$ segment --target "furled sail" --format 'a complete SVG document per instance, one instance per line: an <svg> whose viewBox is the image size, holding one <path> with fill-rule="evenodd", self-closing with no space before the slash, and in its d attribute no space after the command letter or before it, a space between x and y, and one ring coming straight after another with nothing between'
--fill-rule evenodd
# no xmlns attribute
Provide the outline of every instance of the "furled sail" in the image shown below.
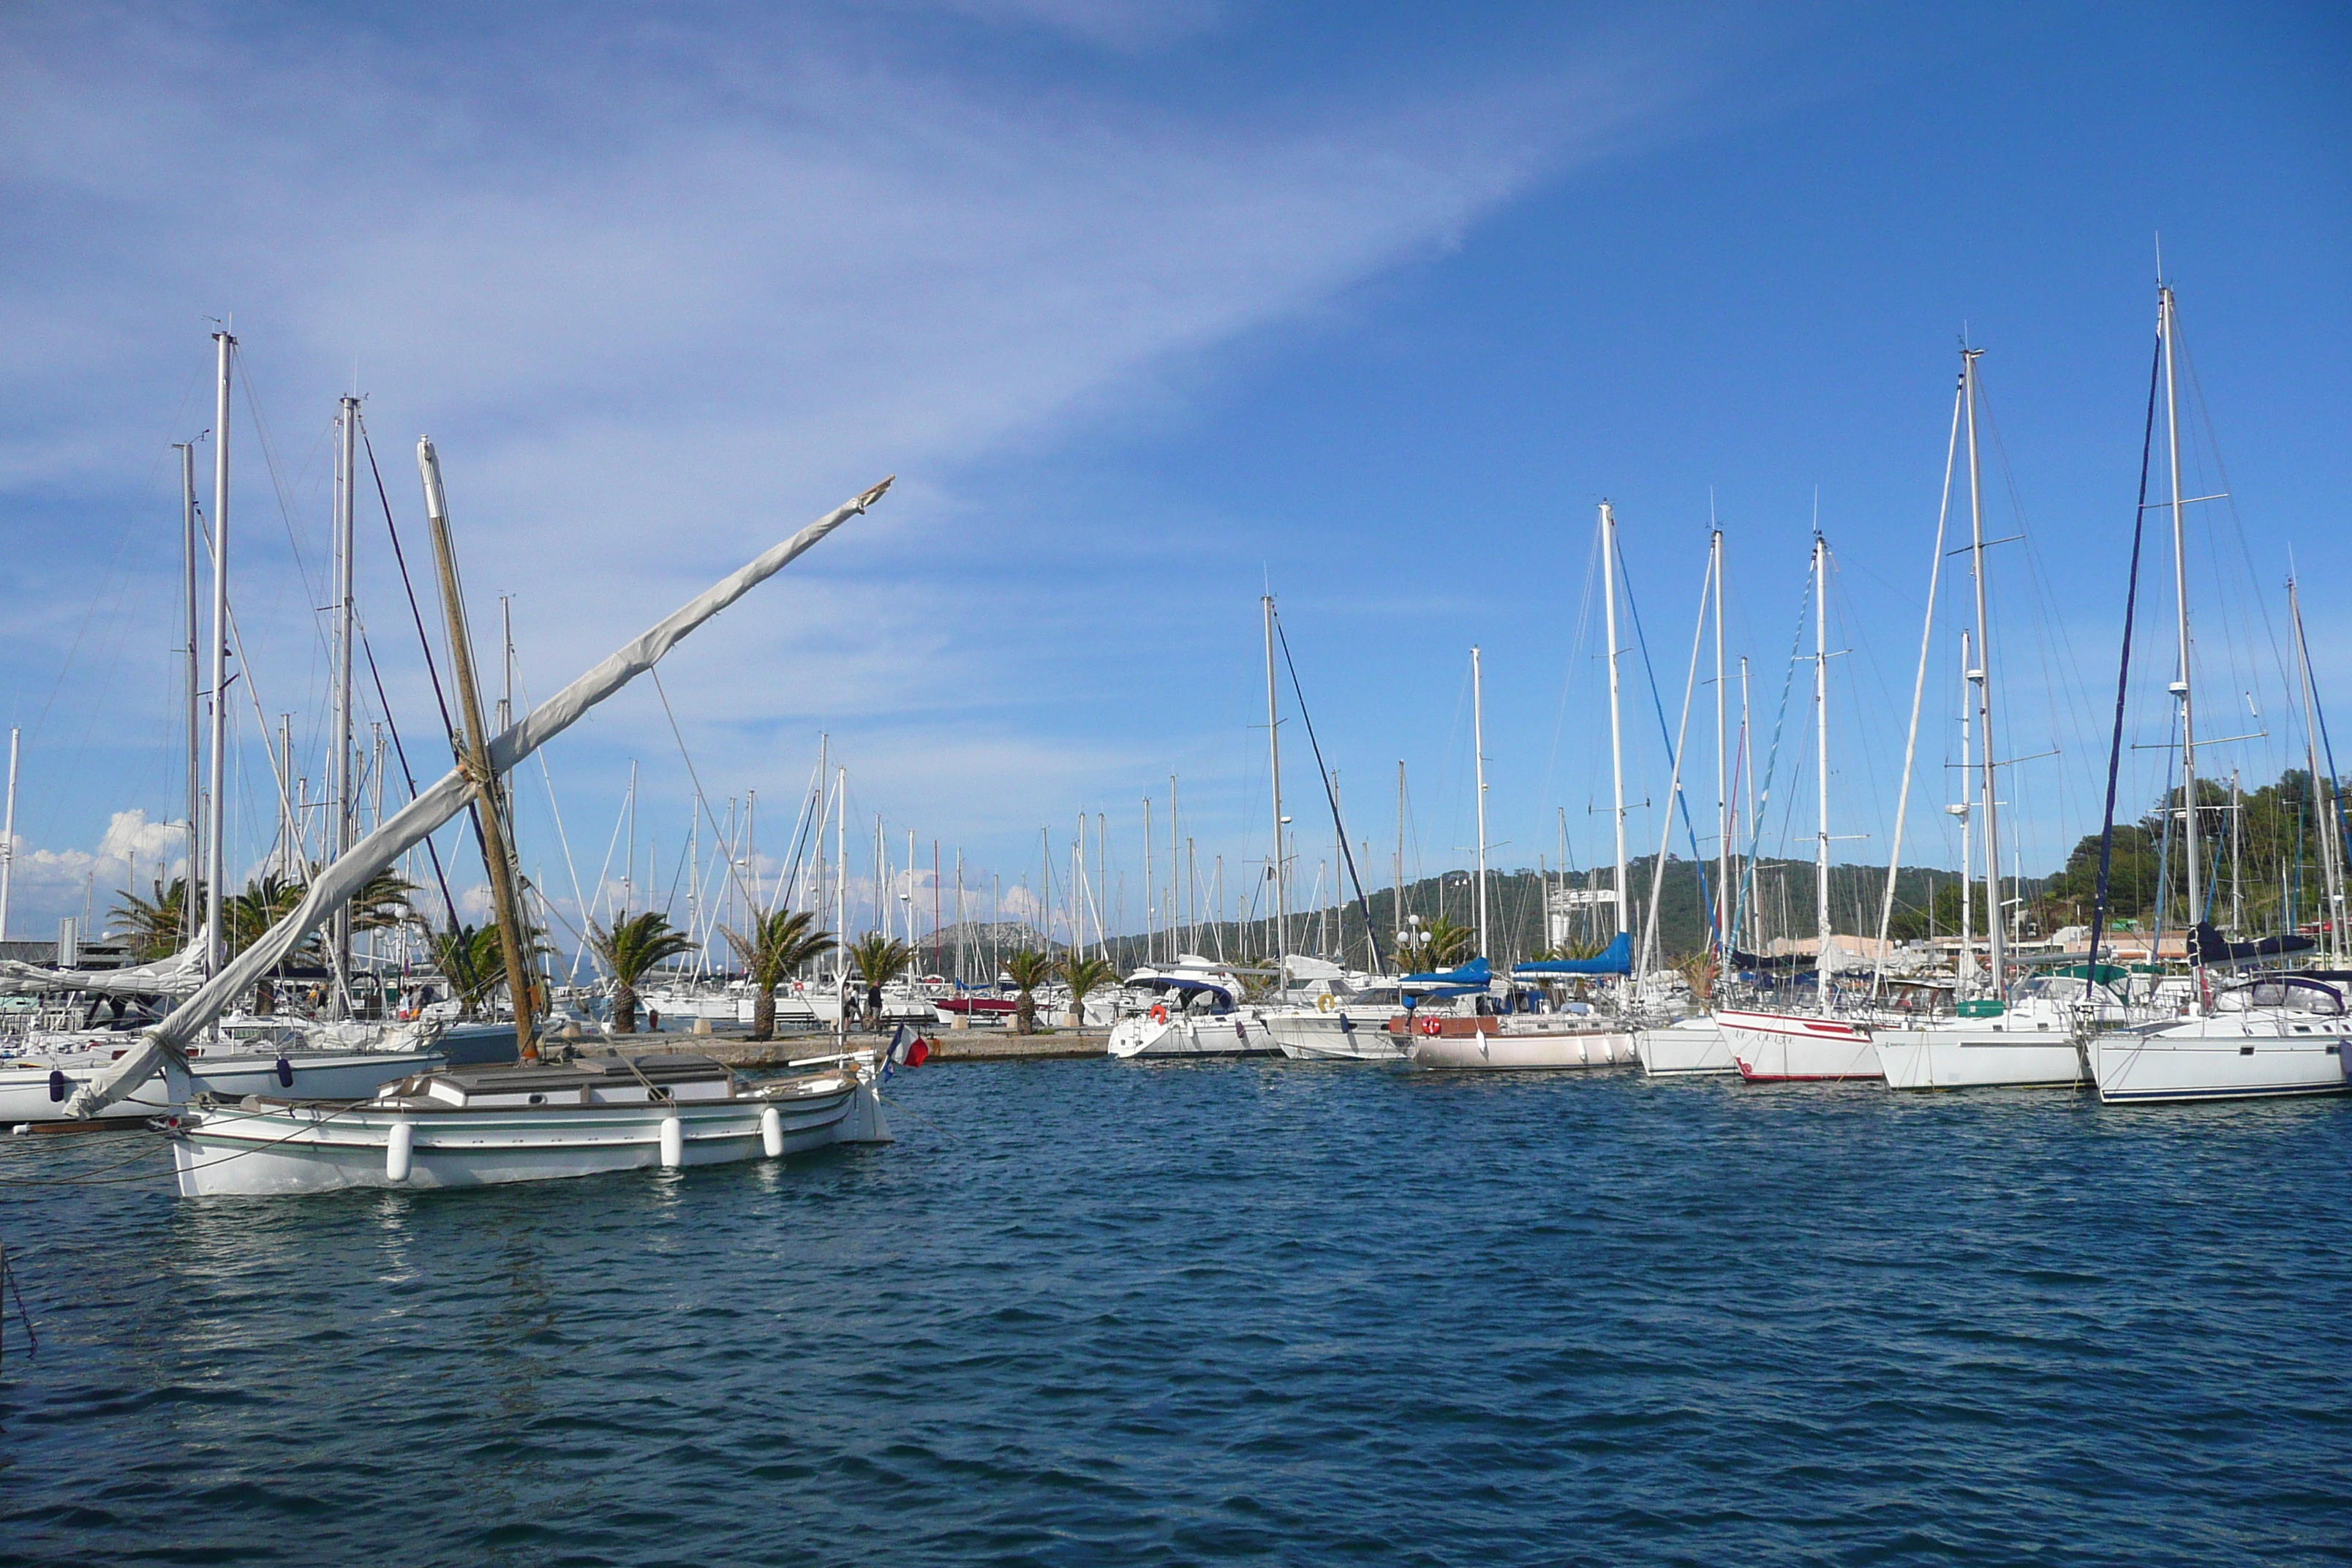
<svg viewBox="0 0 2352 1568"><path fill-rule="evenodd" d="M106 970L53 969L0 959L0 994L45 994L77 992L114 996L167 995L178 997L192 994L204 982L202 940L173 955L141 965Z"/></svg>
<svg viewBox="0 0 2352 1568"><path fill-rule="evenodd" d="M118 1101L181 1056L185 1044L358 892L368 880L464 809L475 786L463 769L453 769L314 878L299 905L142 1037L139 1046L67 1101L66 1115L85 1118ZM491 770L505 773L592 709L647 670L689 633L804 552L850 517L863 512L887 491L893 480L887 479L777 545L691 601L589 671L490 742Z"/></svg>

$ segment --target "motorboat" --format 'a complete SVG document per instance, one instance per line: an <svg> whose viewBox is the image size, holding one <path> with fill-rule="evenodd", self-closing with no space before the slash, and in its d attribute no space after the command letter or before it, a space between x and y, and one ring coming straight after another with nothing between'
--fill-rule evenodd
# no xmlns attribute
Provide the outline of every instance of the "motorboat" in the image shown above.
<svg viewBox="0 0 2352 1568"><path fill-rule="evenodd" d="M165 1124L179 1189L183 1196L259 1195L366 1187L462 1187L777 1157L829 1144L890 1142L870 1053L860 1053L823 1070L747 1085L717 1060L689 1054L589 1056L567 1062L423 1072L385 1086L370 1099L343 1101L249 1095L235 1100L200 1097Z"/></svg>
<svg viewBox="0 0 2352 1568"><path fill-rule="evenodd" d="M1374 983L1355 989L1330 985L1314 994L1312 1001L1261 1010L1260 1018L1266 1032L1286 1058L1298 1060L1398 1062L1406 1058L1405 1040L1388 1027L1402 1005L1402 994L1397 985Z"/></svg>

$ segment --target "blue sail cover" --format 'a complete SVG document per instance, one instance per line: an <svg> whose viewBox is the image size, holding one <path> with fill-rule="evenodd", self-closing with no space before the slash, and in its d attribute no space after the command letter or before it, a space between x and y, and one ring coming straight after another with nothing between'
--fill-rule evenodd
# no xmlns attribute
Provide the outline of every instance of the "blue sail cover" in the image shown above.
<svg viewBox="0 0 2352 1568"><path fill-rule="evenodd" d="M1540 977L1558 975L1624 975L1632 973L1632 942L1629 933L1621 931L1601 953L1588 959L1543 961L1516 964L1512 972L1515 976Z"/></svg>
<svg viewBox="0 0 2352 1568"><path fill-rule="evenodd" d="M1483 987L1490 984L1492 977L1487 960L1482 956L1455 968L1444 972L1419 973L1403 976L1400 984Z"/></svg>

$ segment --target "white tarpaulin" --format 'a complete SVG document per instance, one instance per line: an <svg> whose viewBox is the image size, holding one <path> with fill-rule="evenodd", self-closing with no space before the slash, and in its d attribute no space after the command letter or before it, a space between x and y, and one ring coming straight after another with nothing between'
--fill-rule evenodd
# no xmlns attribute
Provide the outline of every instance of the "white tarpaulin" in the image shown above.
<svg viewBox="0 0 2352 1568"><path fill-rule="evenodd" d="M462 810L475 791L461 770L452 770L323 870L310 884L300 904L156 1026L142 1034L140 1045L67 1101L66 1115L83 1118L111 1105L141 1086L232 1003L347 902L367 881ZM561 691L489 743L491 767L502 774L655 664L690 632L785 566L851 517L864 511L890 487L887 479L815 521L693 600Z"/></svg>

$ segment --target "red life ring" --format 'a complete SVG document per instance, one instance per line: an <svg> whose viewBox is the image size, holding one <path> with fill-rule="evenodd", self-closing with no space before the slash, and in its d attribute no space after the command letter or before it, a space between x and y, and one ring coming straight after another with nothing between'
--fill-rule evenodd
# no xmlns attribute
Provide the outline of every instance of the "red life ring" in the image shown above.
<svg viewBox="0 0 2352 1568"><path fill-rule="evenodd" d="M1443 1019L1432 1016L1420 1019L1417 1024L1421 1033L1429 1037L1437 1037L1443 1033Z"/></svg>
<svg viewBox="0 0 2352 1568"><path fill-rule="evenodd" d="M1150 1010L1150 1018L1156 1024L1166 1024L1169 1017L1169 1012L1164 1004L1155 1003Z"/></svg>

